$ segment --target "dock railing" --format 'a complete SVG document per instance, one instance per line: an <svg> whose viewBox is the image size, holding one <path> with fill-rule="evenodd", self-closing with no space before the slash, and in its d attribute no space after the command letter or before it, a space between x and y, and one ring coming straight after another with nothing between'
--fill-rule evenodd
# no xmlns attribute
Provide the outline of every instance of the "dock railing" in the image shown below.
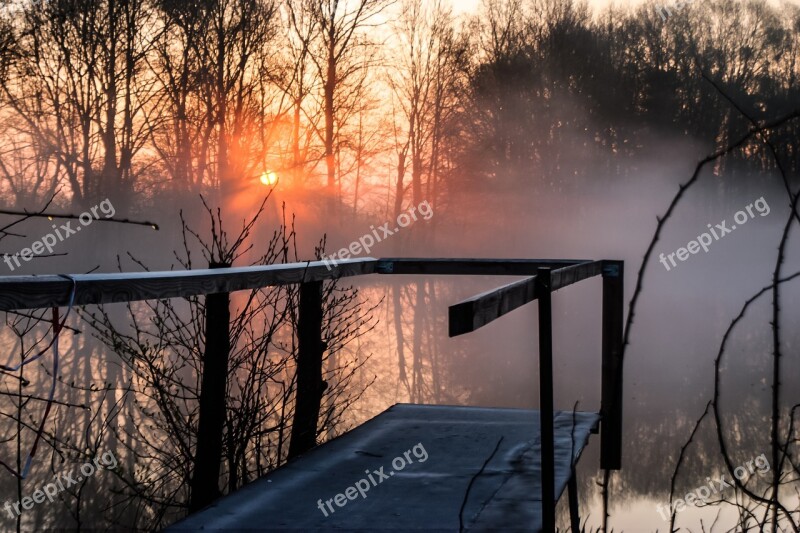
<svg viewBox="0 0 800 533"><path fill-rule="evenodd" d="M590 260L365 258L340 261L335 266L319 261L262 266L226 268L224 264L201 270L129 273L22 276L0 277L0 311L116 303L208 295L217 295L207 301L204 364L213 361L214 372L204 372L201 388L198 423L206 436L197 445L190 510L198 510L217 498L223 417L218 408L220 399L224 402L224 375L230 348L227 338L229 293L289 284L300 284L296 409L289 450L290 457L304 452L315 445L324 347L321 328L322 281L370 274L393 275L444 275L529 276L524 279L478 295L451 306L449 310L449 333L451 337L471 332L534 300L538 301L540 407L542 483L542 512L544 531L555 531L552 329L551 293L590 277L603 276L602 316L601 439L601 469L615 470L621 468L622 403L623 262L614 260ZM569 492L576 490L573 479Z"/></svg>
<svg viewBox="0 0 800 533"><path fill-rule="evenodd" d="M538 299L539 375L542 484L542 519L544 531L555 531L555 480L554 421L551 296L553 292L585 279L603 275L602 310L601 444L601 469L617 470L621 468L622 411L622 359L624 288L623 282L624 266L623 261L604 260L575 262L553 269L552 265L538 264L534 276L478 295L449 307L449 332L451 337L471 332L528 303ZM574 475L569 482L570 513L572 518L573 531L577 531L577 498Z"/></svg>

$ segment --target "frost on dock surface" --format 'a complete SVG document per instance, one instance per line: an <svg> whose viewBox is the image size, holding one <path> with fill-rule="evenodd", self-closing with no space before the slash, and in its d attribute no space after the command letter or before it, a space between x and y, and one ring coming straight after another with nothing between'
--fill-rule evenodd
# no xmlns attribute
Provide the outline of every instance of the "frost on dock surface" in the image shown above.
<svg viewBox="0 0 800 533"><path fill-rule="evenodd" d="M343 529L347 530L416 529L458 531L460 510L469 486L473 482L462 513L466 529L483 530L510 529L536 531L541 529L540 493L541 475L539 456L539 412L530 410L398 404L357 428L317 448L173 526L172 530L256 529L277 531L290 529L317 530ZM556 498L565 490L571 469L598 423L599 415L595 413L557 412L555 416L556 476Z"/></svg>

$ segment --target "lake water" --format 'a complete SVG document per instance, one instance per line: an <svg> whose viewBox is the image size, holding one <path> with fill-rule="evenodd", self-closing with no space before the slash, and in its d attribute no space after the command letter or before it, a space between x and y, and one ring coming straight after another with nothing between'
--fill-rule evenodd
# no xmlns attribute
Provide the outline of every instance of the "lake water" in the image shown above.
<svg viewBox="0 0 800 533"><path fill-rule="evenodd" d="M610 482L609 526L618 531L664 531L670 529L656 507L666 504L677 459L713 394L715 357L726 329L748 298L770 283L781 233L788 214L786 195L773 175L740 181L735 187L709 175L680 204L649 261L625 360L623 466ZM518 279L499 277L371 277L346 281L358 287L365 301L376 303L377 327L348 348L350 357L370 358L354 377L356 386L374 382L347 412L343 428L358 424L398 402L537 408L536 305L526 306L467 336L447 338L447 307L467 297ZM623 259L626 267L626 313L643 253L677 185L692 169L689 165L644 169L635 177L601 180L570 191L522 194L508 191L455 199L450 206L437 207L433 240L424 244L415 241L413 228L385 240L372 251L371 256L485 257ZM772 367L771 293L755 302L729 338L721 373L722 432L734 466L745 465L763 454L769 459ZM557 293L553 299L556 409L599 410L601 280L592 278ZM149 260L153 268L167 268L170 259L166 252L181 244L174 227L146 235L129 230L99 230L93 241L75 237L75 246L86 251L45 266L42 271L83 271L100 262L110 270L114 251L130 250ZM78 497L84 498L79 521L92 526L115 514L123 524L138 521L122 503L107 509L108 492L118 483L111 474L98 471L66 500L40 503L24 514L26 528L74 524L70 511ZM85 332L64 341L63 381L83 384L113 381L121 376L116 355L93 341L85 325L75 320L69 323ZM800 283L786 283L781 290L782 378L781 406L784 423L789 409L800 402L800 375L797 358ZM676 499L726 474L712 418L707 418L688 447L675 491ZM658 254L673 252L725 218L729 224L736 212L762 197L770 207L769 215L756 217L668 271L658 262ZM580 462L578 476L581 514L591 530L603 525L599 438L593 437ZM122 436L94 433L98 426L89 413L56 408L60 434L81 435L87 444L101 442L102 451L113 451L127 469L143 468L125 461L126 446L143 446ZM31 478L24 483L26 494L81 465L75 457L43 447ZM733 529L737 514L733 505L690 507L678 513L677 526L699 531L722 513L713 531ZM123 393L107 393L102 411L113 418L111 427L132 423L111 408ZM333 244L344 245L370 231L355 224L333 236ZM791 510L798 507L796 475L782 488L781 502ZM784 276L800 270L798 247L790 245L783 269ZM50 382L43 366L30 370L36 390L45 395ZM17 489L12 477L5 476L2 487L12 502ZM771 473L754 473L749 483L762 490ZM60 400L81 403L81 394L72 391ZM3 528L13 527L12 513L3 512ZM734 500L736 491L727 488L718 495ZM561 502L561 525L567 526L566 506ZM4 346L15 346L6 327ZM167 438L162 431L153 429L153 439ZM797 458L797 442L789 447L791 457ZM310 234L316 227L309 223L300 229ZM13 437L16 427L7 427L6 438ZM400 309L399 330L394 309Z"/></svg>

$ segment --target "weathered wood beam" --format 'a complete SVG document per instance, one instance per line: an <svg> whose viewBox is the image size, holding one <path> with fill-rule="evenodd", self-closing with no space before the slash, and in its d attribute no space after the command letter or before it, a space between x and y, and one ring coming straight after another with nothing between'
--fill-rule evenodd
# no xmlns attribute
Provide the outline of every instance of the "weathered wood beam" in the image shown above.
<svg viewBox="0 0 800 533"><path fill-rule="evenodd" d="M553 289L552 282L552 271L548 268L540 268L535 276L536 290L538 301L539 375L540 410L540 458L542 475L541 490L542 531L555 532L555 509L556 505L555 490L555 453L554 430L554 391L553 376L552 315L551 294Z"/></svg>
<svg viewBox="0 0 800 533"><path fill-rule="evenodd" d="M534 276L477 295L451 306L449 310L449 336L452 337L471 332L524 305L538 298L535 275ZM552 271L551 275L553 292L584 279L600 275L602 271L603 261L588 261L583 263L568 266Z"/></svg>
<svg viewBox="0 0 800 533"><path fill-rule="evenodd" d="M589 260L579 260L571 259L559 260L537 259L506 259L442 258L430 259L422 258L380 258L375 272L382 274L398 274L463 275L496 275L529 276L535 275L538 268L550 268L554 270L565 267L589 262Z"/></svg>
<svg viewBox="0 0 800 533"><path fill-rule="evenodd" d="M68 305L74 279L76 284L75 305L83 305L174 298L261 288L271 286L373 274L486 275L533 275L538 268L553 268L553 284L558 288L580 280L597 262L574 260L480 259L385 259L361 258L341 261L335 266L321 261L212 270L124 273L29 276L0 276L0 311L38 308Z"/></svg>
<svg viewBox="0 0 800 533"><path fill-rule="evenodd" d="M222 442L226 416L226 394L228 379L228 365L230 354L230 293L217 293L206 296L205 315L205 348L203 356L202 384L199 398L198 433L202 438L198 439L194 459L189 507L190 512L196 512L210 504L220 496L219 481L222 453ZM210 269L220 269L229 268L229 264L211 264Z"/></svg>
<svg viewBox="0 0 800 533"><path fill-rule="evenodd" d="M182 271L70 275L76 283L75 305L110 303L181 297L230 292L280 285L362 275L374 273L377 261L372 258L348 260L330 268L322 261L213 270L209 269ZM73 283L67 277L48 275L44 276L16 276L0 277L0 311L20 309L29 309L68 305Z"/></svg>
<svg viewBox="0 0 800 533"><path fill-rule="evenodd" d="M621 468L623 409L623 341L624 315L624 263L620 261L604 261L603 278L602 345L601 438L601 469L617 470Z"/></svg>
<svg viewBox="0 0 800 533"><path fill-rule="evenodd" d="M584 263L558 269L552 271L552 290L555 291L589 278L601 275L603 271L603 261L589 261Z"/></svg>
<svg viewBox="0 0 800 533"><path fill-rule="evenodd" d="M297 331L298 343L298 352L296 377L297 381L294 416L291 431L288 459L292 459L307 452L317 444L317 432L322 398L327 385L323 380L322 373L324 351L326 347L322 338L323 312L323 282L302 283L300 287L299 314Z"/></svg>

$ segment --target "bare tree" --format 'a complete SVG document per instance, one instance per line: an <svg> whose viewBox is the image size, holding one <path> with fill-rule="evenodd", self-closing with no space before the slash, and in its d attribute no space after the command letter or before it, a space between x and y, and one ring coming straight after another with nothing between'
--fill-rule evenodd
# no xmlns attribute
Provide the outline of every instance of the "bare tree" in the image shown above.
<svg viewBox="0 0 800 533"><path fill-rule="evenodd" d="M393 0L358 0L354 2L341 2L337 0L286 0L293 19L308 19L316 31L308 52L322 86L321 96L324 120L324 129L322 133L326 171L326 188L328 215L337 212L336 175L337 164L336 159L338 133L344 122L339 109L343 99L347 99L347 92L362 86L364 73L364 62L358 60L358 56L365 53L370 41L364 30L372 26L378 16Z"/></svg>
<svg viewBox="0 0 800 533"><path fill-rule="evenodd" d="M263 98L264 78L269 76L268 67L264 60L276 33L276 6L272 1L252 0L222 0L211 2L179 2L164 0L159 5L165 37L157 43L158 59L153 66L159 83L161 98L171 112L159 121L154 140L162 162L179 185L179 189L199 191L208 186L226 199L237 192L246 180L260 174L268 148L264 131L269 124L267 115L270 111Z"/></svg>
<svg viewBox="0 0 800 533"><path fill-rule="evenodd" d="M116 0L60 0L43 4L31 4L23 7L17 38L17 57L8 73L8 82L2 85L7 102L22 123L18 128L32 138L31 143L38 153L53 162L47 170L66 180L74 203L79 206L100 198L112 197L119 206L125 207L132 198L137 177L133 158L143 146L148 136L138 120L147 112L151 95L150 85L141 75L143 59L149 52L152 36L142 31L152 13L144 8L143 0L120 2Z"/></svg>

